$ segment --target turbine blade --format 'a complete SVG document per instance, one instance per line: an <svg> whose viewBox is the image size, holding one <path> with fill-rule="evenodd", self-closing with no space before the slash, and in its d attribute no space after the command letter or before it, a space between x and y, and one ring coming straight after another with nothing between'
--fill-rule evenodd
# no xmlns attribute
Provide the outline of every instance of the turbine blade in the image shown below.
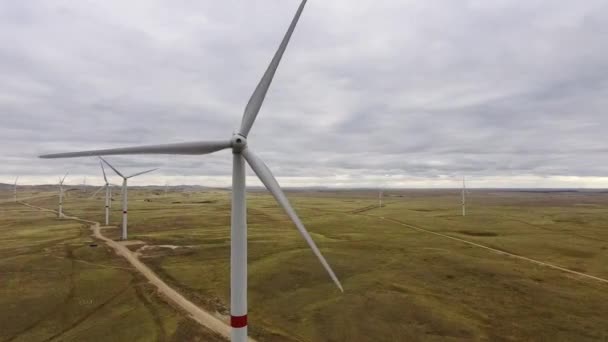
<svg viewBox="0 0 608 342"><path fill-rule="evenodd" d="M94 198L99 192L105 188L105 184L104 186L102 186L92 194L89 198Z"/></svg>
<svg viewBox="0 0 608 342"><path fill-rule="evenodd" d="M267 69L252 95L245 109L243 116L239 133L245 136L247 136L259 112L271 83L294 30L297 23L306 4L306 0L303 0L300 5L280 45Z"/></svg>
<svg viewBox="0 0 608 342"><path fill-rule="evenodd" d="M121 173L107 161L103 158L100 156L97 157L100 159L111 168L114 172L120 176L120 177L125 178L125 176Z"/></svg>
<svg viewBox="0 0 608 342"><path fill-rule="evenodd" d="M123 148L96 150L62 153L41 155L40 158L67 158L87 156L112 155L139 154L172 154L195 155L207 154L231 147L231 141L206 141L204 142L196 142L156 145L140 146Z"/></svg>
<svg viewBox="0 0 608 342"><path fill-rule="evenodd" d="M125 178L130 178L134 177L147 173L157 170L159 169L157 168L153 168L155 169L152 169L144 171L131 175Z"/></svg>
<svg viewBox="0 0 608 342"><path fill-rule="evenodd" d="M108 183L107 177L105 171L105 169L103 165L103 163L100 159L100 165L102 169L104 179L106 184Z"/></svg>
<svg viewBox="0 0 608 342"><path fill-rule="evenodd" d="M242 151L243 156L261 181L274 197L278 203L282 206L286 213L295 224L299 231L332 279L339 289L343 292L343 287L333 271L321 253L308 232L291 206L289 202L272 173L262 160L255 155L249 148Z"/></svg>
<svg viewBox="0 0 608 342"><path fill-rule="evenodd" d="M60 181L60 184L63 184L65 179L67 176L69 172L69 170Z"/></svg>
<svg viewBox="0 0 608 342"><path fill-rule="evenodd" d="M15 180L14 184L16 187L19 177L20 176L17 176Z"/></svg>

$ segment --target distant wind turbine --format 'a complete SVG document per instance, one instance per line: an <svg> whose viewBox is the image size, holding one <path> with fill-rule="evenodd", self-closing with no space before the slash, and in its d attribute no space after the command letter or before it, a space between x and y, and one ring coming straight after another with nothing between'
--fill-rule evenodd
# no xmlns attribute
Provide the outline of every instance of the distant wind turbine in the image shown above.
<svg viewBox="0 0 608 342"><path fill-rule="evenodd" d="M110 184L108 181L102 161L100 161L100 164L102 171L104 179L104 185L99 188L91 197L95 197L100 191L105 189L105 225L108 226L109 224L109 215L111 190L110 188Z"/></svg>
<svg viewBox="0 0 608 342"><path fill-rule="evenodd" d="M102 162L100 162L100 164L102 171L104 179L105 185L104 183L105 189L105 225L108 226L109 224L109 214L110 204L111 190L110 185L107 178L104 167Z"/></svg>
<svg viewBox="0 0 608 342"><path fill-rule="evenodd" d="M463 175L462 184L462 216L466 216L466 187L465 178Z"/></svg>
<svg viewBox="0 0 608 342"><path fill-rule="evenodd" d="M67 176L69 172L68 170L64 176L64 177L59 179L59 203L58 218L62 218L63 216L63 204L64 190L63 186L65 179Z"/></svg>
<svg viewBox="0 0 608 342"><path fill-rule="evenodd" d="M19 177L20 176L17 176L14 183L14 202L17 202L17 184Z"/></svg>
<svg viewBox="0 0 608 342"><path fill-rule="evenodd" d="M379 190L378 198L379 202L379 206L380 208L382 207L383 193L382 189Z"/></svg>
<svg viewBox="0 0 608 342"><path fill-rule="evenodd" d="M112 206L113 196L112 187L116 187L121 185L114 184L112 183L108 183L107 186L107 191L109 200L108 201L108 208L110 208L111 210ZM104 184L96 190L94 194L89 197L92 198L96 196L100 191L106 189L106 185Z"/></svg>
<svg viewBox="0 0 608 342"><path fill-rule="evenodd" d="M127 189L128 191L127 184L127 180L134 177L157 170L157 168L152 169L140 172L134 174L129 176L125 176L121 173L107 161L101 157L98 157L106 164L118 175L123 178L122 189L122 202L123 212L122 227L122 231L121 240L127 240L127 216L128 202ZM108 198L106 195L106 205L108 202ZM106 212L107 214L108 207L106 207ZM105 177L105 170L104 172L104 179ZM103 171L103 165L102 168ZM107 184L107 178L106 181Z"/></svg>
<svg viewBox="0 0 608 342"><path fill-rule="evenodd" d="M342 285L312 239L310 235L298 217L271 171L266 165L248 145L248 136L265 98L279 64L307 1L302 0L292 21L280 45L271 62L253 93L244 111L241 122L240 129L233 133L230 139L210 141L202 141L161 145L154 145L56 154L40 156L44 158L62 158L105 155L134 154L164 154L197 155L209 154L225 149L231 149L233 158L232 187L231 240L231 258L230 271L231 301L230 305L232 334L232 341L242 342L247 341L247 222L246 199L246 178L245 167L247 163L291 219L318 259L338 288L343 291Z"/></svg>

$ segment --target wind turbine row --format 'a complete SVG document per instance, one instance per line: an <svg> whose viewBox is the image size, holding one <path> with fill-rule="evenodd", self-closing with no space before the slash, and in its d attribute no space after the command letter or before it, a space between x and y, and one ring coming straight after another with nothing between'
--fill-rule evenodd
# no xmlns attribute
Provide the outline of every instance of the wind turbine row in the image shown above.
<svg viewBox="0 0 608 342"><path fill-rule="evenodd" d="M111 203L111 191L110 184L107 178L104 167L103 168L103 163L100 159L100 164L102 171L104 179L104 185L103 185L96 191L91 196L91 198L95 197L100 191L105 189L105 225L108 226L109 224L109 211Z"/></svg>
<svg viewBox="0 0 608 342"><path fill-rule="evenodd" d="M122 189L122 227L121 240L128 240L127 227L128 199L128 189L127 185L128 179L147 173L157 170L157 168L152 169L136 173L129 176L125 176L107 161L101 157L98 157L107 165L119 176L123 178ZM109 195L108 186L109 184L106 177L105 171L102 163L102 169L104 176L106 184L105 210L106 218L106 225L110 224L109 223Z"/></svg>
<svg viewBox="0 0 608 342"><path fill-rule="evenodd" d="M246 199L246 180L245 167L247 163L294 223L300 233L338 288L343 291L342 285L314 242L295 212L271 171L257 155L249 145L247 138L264 101L265 97L294 30L305 6L307 0L302 0L294 17L277 51L249 100L242 117L240 128L228 139L223 140L203 141L99 150L43 155L42 158L62 158L107 155L138 154L155 154L200 155L209 154L226 149L231 149L233 157L232 186L231 231L231 302L230 306L232 331L231 336L233 341L243 342L247 340L247 222ZM123 188L126 187L126 177L124 177ZM125 209L125 226L126 230L126 207ZM126 188L123 193L126 198Z"/></svg>

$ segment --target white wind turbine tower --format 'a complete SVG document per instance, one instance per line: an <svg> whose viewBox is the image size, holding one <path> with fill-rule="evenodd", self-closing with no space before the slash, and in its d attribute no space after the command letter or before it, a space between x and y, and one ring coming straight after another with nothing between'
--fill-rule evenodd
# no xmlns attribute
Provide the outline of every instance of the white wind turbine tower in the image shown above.
<svg viewBox="0 0 608 342"><path fill-rule="evenodd" d="M378 196L378 203L379 208L381 208L383 204L383 201L384 189L388 186L387 181L381 181L381 184L378 190L379 191ZM389 177L388 173L384 176Z"/></svg>
<svg viewBox="0 0 608 342"><path fill-rule="evenodd" d="M117 186L114 184L108 184L109 200L108 206L111 210L112 207L113 197L113 186ZM104 172L105 174L105 169Z"/></svg>
<svg viewBox="0 0 608 342"><path fill-rule="evenodd" d="M63 216L63 203L64 191L63 186L65 179L67 176L69 172L66 172L66 173L63 178L60 178L59 181L59 203L58 218L62 218Z"/></svg>
<svg viewBox="0 0 608 342"><path fill-rule="evenodd" d="M122 205L123 209L122 224L122 229L121 240L127 240L127 210L128 208L127 189L128 191L127 184L128 179L147 173L157 170L157 168L152 169L140 172L134 174L129 176L125 176L121 173L115 168L107 161L101 157L99 157L102 161L108 165L116 174L123 178L122 189ZM106 195L106 223L108 219L107 217L108 207L108 196ZM104 172L104 179L105 177L105 170ZM106 194L108 194L107 190ZM102 169L103 171L103 164ZM106 183L107 185L107 178Z"/></svg>
<svg viewBox="0 0 608 342"><path fill-rule="evenodd" d="M100 161L100 164L102 171L104 179L104 185L97 190L91 197L95 197L99 191L105 189L105 225L108 226L109 224L109 215L111 190L110 188L110 184L108 181L102 161Z"/></svg>
<svg viewBox="0 0 608 342"><path fill-rule="evenodd" d="M20 176L17 176L14 183L14 202L17 202L17 184L19 177Z"/></svg>
<svg viewBox="0 0 608 342"><path fill-rule="evenodd" d="M102 169L105 185L104 183L105 189L105 225L108 226L109 224L109 215L111 191L110 185L107 178L104 167L103 168L103 164L100 160L100 165Z"/></svg>
<svg viewBox="0 0 608 342"><path fill-rule="evenodd" d="M338 288L343 291L341 284L298 217L278 183L268 167L253 151L248 145L247 138L261 107L278 66L306 3L306 0L302 0L294 17L280 45L271 62L253 93L244 111L240 127L229 139L221 140L144 146L55 154L40 156L44 158L61 158L104 155L131 154L168 154L199 155L208 154L225 149L231 149L233 157L231 232L231 308L232 341L247 341L247 228L245 163L249 164L260 180L283 208Z"/></svg>
<svg viewBox="0 0 608 342"><path fill-rule="evenodd" d="M466 187L465 178L463 175L462 184L462 216L466 216Z"/></svg>

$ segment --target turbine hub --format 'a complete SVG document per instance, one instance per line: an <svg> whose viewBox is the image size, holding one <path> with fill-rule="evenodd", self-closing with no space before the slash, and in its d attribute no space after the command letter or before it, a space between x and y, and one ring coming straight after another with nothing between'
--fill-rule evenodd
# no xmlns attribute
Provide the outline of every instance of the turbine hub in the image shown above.
<svg viewBox="0 0 608 342"><path fill-rule="evenodd" d="M233 149L233 152L240 152L246 147L247 143L247 138L239 133L235 133L232 137L231 141L231 145Z"/></svg>

